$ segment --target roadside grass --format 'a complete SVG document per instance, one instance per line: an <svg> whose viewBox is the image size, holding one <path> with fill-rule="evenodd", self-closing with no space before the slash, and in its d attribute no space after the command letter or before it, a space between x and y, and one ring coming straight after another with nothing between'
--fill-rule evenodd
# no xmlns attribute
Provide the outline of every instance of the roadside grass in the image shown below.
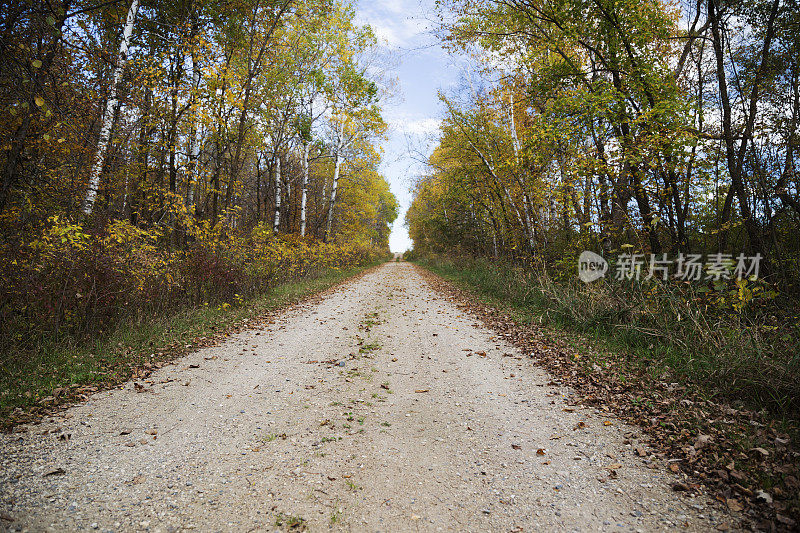
<svg viewBox="0 0 800 533"><path fill-rule="evenodd" d="M517 323L539 325L561 334L561 340L581 351L590 350L598 360L592 361L602 364L603 352L623 354L628 363L654 377L690 384L705 398L723 399L735 406L759 411L765 409L780 421L798 420L800 407L800 323L789 305L782 310L775 304L760 312L738 313L715 307L708 295L686 287L672 287L654 283L622 286L603 283L584 285L576 280L556 281L547 275L484 260L452 260L437 258L415 261L420 265L478 296L483 302L500 309ZM578 337L562 333L579 333Z"/></svg>
<svg viewBox="0 0 800 533"><path fill-rule="evenodd" d="M70 339L43 339L28 353L9 358L0 368L0 427L6 428L37 413L80 394L109 387L137 376L138 370L156 368L161 363L187 353L240 326L245 326L247 321L322 291L379 263L345 269L330 269L315 277L288 282L277 286L260 296L232 304L204 305L161 316L140 316L131 318L105 338L82 344Z"/></svg>

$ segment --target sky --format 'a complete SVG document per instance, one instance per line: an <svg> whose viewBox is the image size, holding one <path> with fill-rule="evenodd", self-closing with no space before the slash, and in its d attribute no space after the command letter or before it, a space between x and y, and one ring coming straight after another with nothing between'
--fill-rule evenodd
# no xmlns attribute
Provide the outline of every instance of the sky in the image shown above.
<svg viewBox="0 0 800 533"><path fill-rule="evenodd" d="M400 214L393 226L389 241L392 252L402 252L413 247L403 220L412 199L410 189L414 178L425 170L420 161L434 146L443 109L438 98L438 91L447 92L456 85L460 75L460 59L449 55L440 45L433 31L435 27L433 5L433 0L360 0L357 5L356 21L360 24L369 24L375 33L387 62L386 76L397 80L397 94L384 103L384 118L390 125L388 139L381 144L384 151L381 169L400 205Z"/></svg>

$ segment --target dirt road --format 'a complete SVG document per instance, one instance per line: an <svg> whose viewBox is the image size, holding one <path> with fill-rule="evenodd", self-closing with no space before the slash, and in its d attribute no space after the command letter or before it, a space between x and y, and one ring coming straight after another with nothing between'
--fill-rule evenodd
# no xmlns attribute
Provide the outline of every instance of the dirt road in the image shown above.
<svg viewBox="0 0 800 533"><path fill-rule="evenodd" d="M566 405L570 391L555 384L542 370L427 286L422 276L409 263L388 263L317 302L293 307L268 326L235 335L222 345L200 351L154 373L142 392L131 383L121 389L98 394L54 421L30 427L28 432L0 436L0 524L12 530L184 531L267 531L305 527L311 530L396 531L646 531L682 528L707 531L730 520L704 497L691 498L669 489L673 479L660 463L652 469L636 451L645 446L636 430L598 412Z"/></svg>

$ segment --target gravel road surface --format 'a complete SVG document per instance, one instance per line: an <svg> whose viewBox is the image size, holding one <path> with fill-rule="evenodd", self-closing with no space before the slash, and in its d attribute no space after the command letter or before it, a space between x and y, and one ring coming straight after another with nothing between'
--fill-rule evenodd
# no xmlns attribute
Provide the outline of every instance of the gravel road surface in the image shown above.
<svg viewBox="0 0 800 533"><path fill-rule="evenodd" d="M152 374L148 381L93 395L89 400L23 432L0 435L0 525L8 530L199 531L351 530L356 531L630 531L725 529L731 518L705 497L671 491L675 479L663 464L642 456L647 445L640 432L605 413L569 405L570 392L454 304L433 291L412 264L392 262L342 286L322 299L291 307L269 324L231 336L223 345L198 351Z"/></svg>

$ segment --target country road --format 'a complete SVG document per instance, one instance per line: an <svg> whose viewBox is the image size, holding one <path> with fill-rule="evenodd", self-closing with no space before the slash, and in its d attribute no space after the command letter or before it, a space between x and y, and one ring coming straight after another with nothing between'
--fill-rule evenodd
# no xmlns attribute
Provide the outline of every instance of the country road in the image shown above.
<svg viewBox="0 0 800 533"><path fill-rule="evenodd" d="M221 345L196 352L152 374L143 389L130 382L121 389L99 393L51 421L29 426L27 432L0 435L0 524L9 530L198 531L350 530L355 531L643 531L682 529L701 531L724 529L730 518L705 497L692 497L670 490L675 480L660 461L652 466L635 452L646 445L637 429L590 409L567 407L570 392L454 304L432 290L412 264L391 262L343 285L324 297L290 308L271 323L233 335Z"/></svg>

